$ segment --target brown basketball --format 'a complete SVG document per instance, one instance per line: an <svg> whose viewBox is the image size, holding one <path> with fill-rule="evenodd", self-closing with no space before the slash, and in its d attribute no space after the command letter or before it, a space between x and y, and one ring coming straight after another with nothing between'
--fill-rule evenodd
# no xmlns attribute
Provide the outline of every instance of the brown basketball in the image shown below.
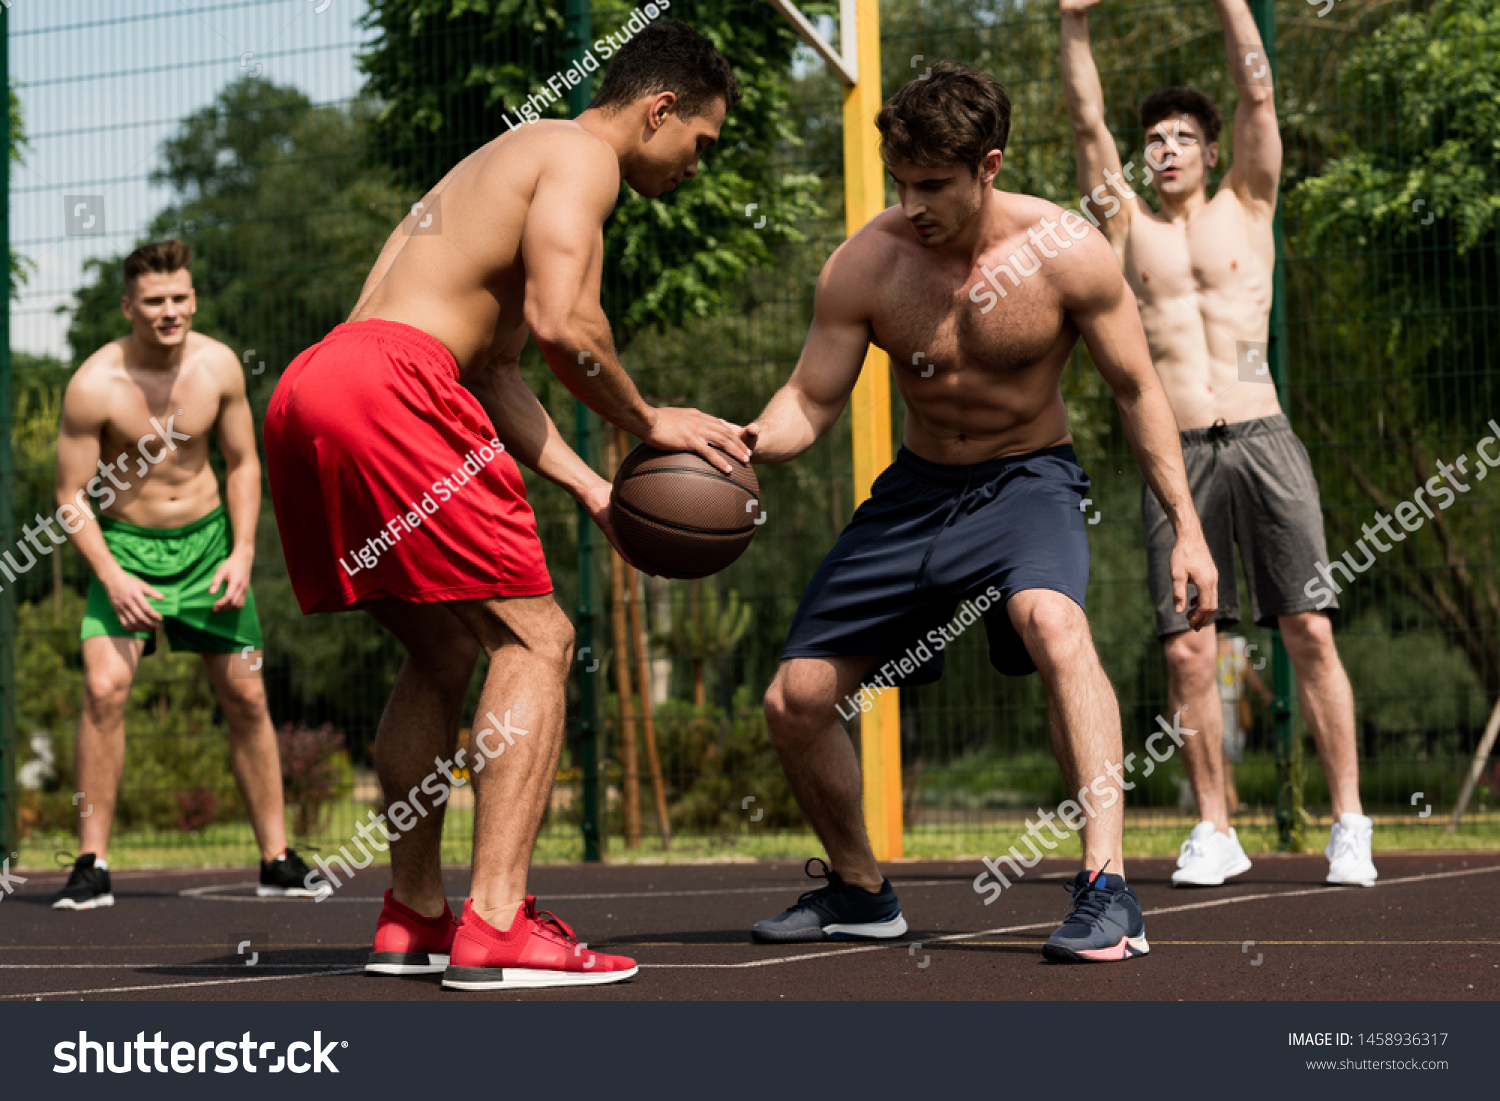
<svg viewBox="0 0 1500 1101"><path fill-rule="evenodd" d="M679 579L699 578L720 572L740 557L753 537L761 514L757 479L751 467L725 455L734 472L727 475L692 452L664 452L641 443L626 456L614 478L610 518L619 539L633 560L657 575Z"/></svg>

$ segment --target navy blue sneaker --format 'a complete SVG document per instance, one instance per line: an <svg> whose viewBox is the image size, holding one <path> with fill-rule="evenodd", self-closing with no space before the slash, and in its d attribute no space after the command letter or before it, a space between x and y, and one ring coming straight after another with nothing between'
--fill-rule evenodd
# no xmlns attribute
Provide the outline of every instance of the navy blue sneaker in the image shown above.
<svg viewBox="0 0 1500 1101"><path fill-rule="evenodd" d="M1059 962L1089 962L1122 961L1149 953L1140 903L1133 889L1127 886L1122 876L1084 870L1078 873L1073 882L1063 884L1073 897L1063 924L1049 939L1043 950L1044 957Z"/></svg>
<svg viewBox="0 0 1500 1101"><path fill-rule="evenodd" d="M883 880L880 892L872 892L848 885L819 858L806 861L804 871L811 878L828 880L825 887L804 893L793 906L780 915L756 923L752 930L753 940L763 943L792 943L858 939L888 939L902 936L907 930L896 895L888 880ZM813 873L810 868L815 862L823 867L823 874Z"/></svg>

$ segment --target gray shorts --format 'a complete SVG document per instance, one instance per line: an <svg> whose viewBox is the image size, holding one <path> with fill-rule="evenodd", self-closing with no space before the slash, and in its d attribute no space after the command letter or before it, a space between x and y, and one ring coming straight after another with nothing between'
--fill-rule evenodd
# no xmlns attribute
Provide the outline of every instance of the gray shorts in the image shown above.
<svg viewBox="0 0 1500 1101"><path fill-rule="evenodd" d="M1219 576L1219 602L1215 623L1238 623L1240 612L1233 546L1239 544L1255 624L1275 628L1280 615L1316 610L1325 591L1310 597L1304 589L1327 554L1319 492L1307 453L1284 414L1179 432L1191 495ZM1176 535L1154 494L1142 483L1142 513L1147 549L1149 587L1155 609L1157 637L1162 638L1190 629L1187 618L1173 609L1170 562ZM1325 609L1339 607L1335 600L1323 603Z"/></svg>

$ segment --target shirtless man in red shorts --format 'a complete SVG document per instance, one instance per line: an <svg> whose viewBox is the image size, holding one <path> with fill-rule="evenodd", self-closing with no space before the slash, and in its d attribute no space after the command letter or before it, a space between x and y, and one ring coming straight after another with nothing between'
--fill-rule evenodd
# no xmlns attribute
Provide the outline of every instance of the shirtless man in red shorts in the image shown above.
<svg viewBox="0 0 1500 1101"><path fill-rule="evenodd" d="M367 970L390 974L443 973L446 988L482 990L620 981L636 974L633 960L591 952L526 892L529 861L560 757L574 629L556 602L517 461L567 490L608 534L609 485L570 449L520 374L519 359L530 335L557 376L603 418L658 448L694 451L728 471L725 454L750 459L741 428L696 410L649 407L619 364L599 301L604 223L624 183L651 199L690 179L740 93L728 63L707 40L678 21L662 21L639 32L616 54L594 103L574 121L546 120L510 131L468 156L432 189L387 241L347 322L292 362L277 386L264 425L270 484L291 579L304 614L362 608L399 639L407 653L377 731L376 764L386 798L393 875ZM438 849L450 766L472 769L476 801L471 892L459 921L447 908ZM490 656L468 763L454 758L461 703L481 648ZM319 861L335 888L342 860Z"/></svg>

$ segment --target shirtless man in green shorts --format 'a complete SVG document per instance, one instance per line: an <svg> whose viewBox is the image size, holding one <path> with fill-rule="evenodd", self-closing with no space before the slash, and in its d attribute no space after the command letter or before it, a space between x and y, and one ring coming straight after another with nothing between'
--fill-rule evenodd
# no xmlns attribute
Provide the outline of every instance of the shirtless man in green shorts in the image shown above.
<svg viewBox="0 0 1500 1101"><path fill-rule="evenodd" d="M186 245L172 241L143 246L125 259L124 315L131 321L132 333L95 351L72 377L65 394L57 451L58 518L93 571L81 632L85 691L75 751L81 852L53 908L79 910L114 905L106 853L125 756L125 712L139 659L154 648L156 628L163 625L172 649L201 653L229 727L231 765L262 852L260 897L313 897L306 865L286 844L279 754L260 673L261 630L249 584L261 490L254 427L240 363L228 346L190 331L196 305ZM216 434L227 472L227 511L209 460L208 433Z"/></svg>

